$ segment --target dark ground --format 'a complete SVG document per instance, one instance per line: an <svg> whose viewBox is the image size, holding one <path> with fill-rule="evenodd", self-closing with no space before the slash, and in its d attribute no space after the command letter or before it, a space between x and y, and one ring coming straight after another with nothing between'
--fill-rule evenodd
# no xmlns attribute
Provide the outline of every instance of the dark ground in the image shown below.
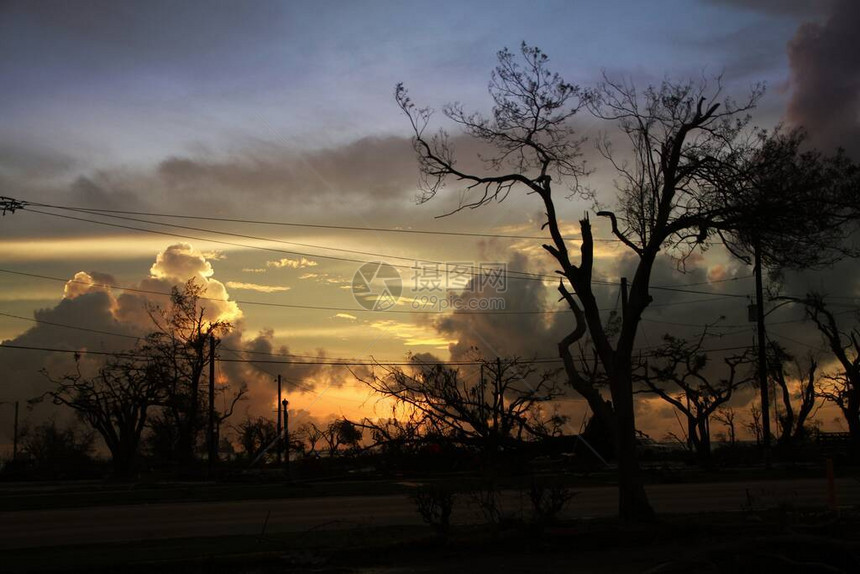
<svg viewBox="0 0 860 574"><path fill-rule="evenodd" d="M262 573L289 572L350 573L460 572L483 573L526 572L691 572L757 573L764 572L860 572L860 516L851 510L836 514L783 509L770 511L687 515L674 515L648 526L628 526L611 519L579 520L541 529L515 523L503 528L463 527L454 529L446 540L439 539L423 526L321 530L285 535L180 539L108 545L42 548L37 550L4 552L2 570L10 572L49 572L54 571L196 573Z"/></svg>

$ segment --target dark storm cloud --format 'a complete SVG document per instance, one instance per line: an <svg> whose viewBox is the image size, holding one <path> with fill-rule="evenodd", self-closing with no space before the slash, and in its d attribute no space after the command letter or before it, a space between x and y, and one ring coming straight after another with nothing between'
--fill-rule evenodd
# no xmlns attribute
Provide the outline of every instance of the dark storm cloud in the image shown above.
<svg viewBox="0 0 860 574"><path fill-rule="evenodd" d="M336 199L349 203L393 199L414 187L417 178L414 154L407 138L365 138L350 144L336 148L305 152L295 152L268 145L241 155L220 160L173 157L162 162L158 168L158 177L165 190L178 196L217 194L227 202L233 200L238 206L254 196L260 199L281 201L288 205L329 204Z"/></svg>
<svg viewBox="0 0 860 574"><path fill-rule="evenodd" d="M708 325L702 348L707 351L710 361L706 373L715 381L728 375L723 358L742 354L751 347L754 337L754 324L748 321L748 305L753 292L750 267L738 261L715 263L697 254L687 259L687 273L678 273L676 263L665 255L657 260L652 273L651 285L690 289L701 293L692 293L651 289L654 303L646 310L635 345L645 355L661 344L665 335L670 335L693 342L699 339ZM546 315L455 314L436 320L432 325L448 338L458 340L449 347L452 361L473 358L474 350L484 356L556 357L558 341L573 328L572 314L565 313ZM802 359L811 351L820 347L820 337L802 321L802 309L786 307L769 316L768 334L772 340L782 343L792 354ZM506 309L536 311L566 308L556 302L555 287L532 281L509 281L508 291L504 294ZM667 430L675 430L676 419L669 404L651 395L637 395L637 426L661 439ZM596 264L603 278L633 275L635 256L624 255L617 259L599 259ZM599 285L594 289L606 319L612 309L620 311L617 286ZM751 383L735 393L731 404L741 412L740 417L746 419L749 406L758 399L757 387ZM508 266L513 269L549 272L546 268L536 270L533 256L520 252L509 259ZM482 295L467 290L462 294L465 299L478 298ZM752 377L751 363L739 374ZM572 390L568 394L575 399L579 398Z"/></svg>
<svg viewBox="0 0 860 574"><path fill-rule="evenodd" d="M379 219L385 214L402 214L415 208L417 165L410 142L405 138L365 138L348 145L303 152L272 144L256 144L237 154L226 156L178 156L167 158L151 169L116 168L95 170L83 175L45 182L31 178L21 171L0 172L10 196L29 201L86 207L214 215L226 213L242 218L271 218L288 212L292 220L301 215L326 218L332 222L336 216L360 216L368 220ZM5 229L7 236L25 235L92 233L92 226L24 214L9 219ZM34 155L20 161L34 170L42 170L40 156Z"/></svg>
<svg viewBox="0 0 860 574"><path fill-rule="evenodd" d="M860 151L860 36L856 33L860 25L860 3L853 0L839 0L834 3L829 17L822 23L805 23L797 31L788 48L791 67L791 100L788 107L787 119L793 124L804 126L810 133L815 145L830 149L840 146L856 156Z"/></svg>
<svg viewBox="0 0 860 574"><path fill-rule="evenodd" d="M76 165L76 160L69 155L47 148L24 145L15 141L0 141L0 177L35 179L49 178L65 174Z"/></svg>

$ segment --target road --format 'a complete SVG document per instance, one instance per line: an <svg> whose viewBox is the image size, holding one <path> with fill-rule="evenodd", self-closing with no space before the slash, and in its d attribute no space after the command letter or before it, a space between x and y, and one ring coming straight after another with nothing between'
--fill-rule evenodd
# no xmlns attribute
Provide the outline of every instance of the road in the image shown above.
<svg viewBox="0 0 860 574"><path fill-rule="evenodd" d="M354 526L410 525L421 523L413 505L405 495L388 495L212 502L170 503L4 512L0 513L0 549L131 541L136 540L260 534L265 523L267 533L299 532L315 528L348 528ZM751 502L756 508L789 504L802 507L825 506L827 498L826 484L823 479L660 485L651 485L646 490L657 513L680 513L741 510ZM585 487L572 501L566 514L571 517L589 517L610 516L616 512L616 490L612 487ZM839 505L860 505L860 480L842 479L836 482ZM477 509L464 496L455 508L453 520L459 523L478 522L480 518ZM504 498L504 509L512 511L529 502L509 492Z"/></svg>

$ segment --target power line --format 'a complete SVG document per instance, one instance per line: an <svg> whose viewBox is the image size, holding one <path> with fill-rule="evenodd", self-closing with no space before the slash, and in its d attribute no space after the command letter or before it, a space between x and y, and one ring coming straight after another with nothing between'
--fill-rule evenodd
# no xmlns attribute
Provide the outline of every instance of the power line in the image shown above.
<svg viewBox="0 0 860 574"><path fill-rule="evenodd" d="M549 236L520 235L516 234L466 232L459 232L435 230L384 228L376 227L302 223L259 220L178 214L159 213L139 211L113 210L28 202L29 205L77 211L97 212L107 214L135 215L139 216L172 218L177 219L221 222L260 225L338 230L384 233L434 235L462 237L548 240ZM594 238L594 241L605 242L618 242L613 238ZM581 238L564 236L564 240L581 241Z"/></svg>
<svg viewBox="0 0 860 574"><path fill-rule="evenodd" d="M387 362L373 360L369 361L341 361L335 362L313 361L275 360L264 359L260 360L218 358L218 362L253 364L259 363L267 364L338 366L348 367L353 366L388 366L392 367L401 366L477 366L485 363L481 361L409 361ZM130 353L118 352L95 351L86 349L77 350L25 345L19 345L8 343L0 344L0 349L10 349L61 353L81 355L89 354L102 356L106 355L127 358L148 359L148 356ZM518 360L518 364L551 364L563 362L561 358L536 358ZM707 349L702 349L701 352L719 352L749 349L748 345ZM653 354L643 354L638 357L644 358L656 356Z"/></svg>
<svg viewBox="0 0 860 574"><path fill-rule="evenodd" d="M21 316L3 312L0 312L0 316L22 320L40 324L76 330L98 334L138 340L145 338L137 336L89 328L64 324L38 319Z"/></svg>
<svg viewBox="0 0 860 574"><path fill-rule="evenodd" d="M120 333L89 328L16 315L0 311L0 316L2 316L39 324L79 331L131 339L138 341L147 337L137 336ZM222 344L219 349L236 354L246 354L267 356L272 357L309 359L323 361L350 362L351 358L333 357L322 357L318 355L310 355L287 353L279 353L227 347ZM712 333L713 338L737 334L740 330L727 333ZM703 328L708 325L698 325L670 323L671 324ZM656 347L656 345L647 345L636 350L644 350ZM649 320L650 322L665 323L661 321L655 321ZM254 363L253 359L248 361Z"/></svg>
<svg viewBox="0 0 860 574"><path fill-rule="evenodd" d="M26 321L34 323L73 330L123 338L132 339L138 341L146 338L146 336L138 336L71 325L21 316L4 312L0 312L0 316ZM310 355L287 353L278 353L258 351L254 351L243 349L236 349L220 345L220 349L234 353L255 354L277 357L292 358L323 359L318 355ZM351 359L337 357L330 360L343 361L348 361Z"/></svg>
<svg viewBox="0 0 860 574"><path fill-rule="evenodd" d="M405 310L399 309L376 310L359 307L346 307L281 303L239 299L219 299L202 296L198 297L202 300L221 302L232 302L236 304L307 310L317 310L347 312L393 313L398 314L441 314L446 312L441 310ZM0 273L61 282L79 284L93 287L112 288L130 292L170 297L171 293L123 286L106 283L93 282L18 271L6 269L0 269ZM485 311L456 310L454 314L465 315L497 315L568 314L570 310L559 310ZM663 307L711 302L717 299L730 297L726 295L708 299L699 299L652 304L648 307ZM600 311L611 311L611 308L601 308Z"/></svg>
<svg viewBox="0 0 860 574"><path fill-rule="evenodd" d="M81 209L73 210L74 211L104 217L109 217L141 223L170 227L187 230L224 235L257 241L265 241L289 245L349 253L389 259L416 261L415 257L400 256L375 252L319 245L237 233L212 229L180 225L113 215L109 215ZM531 272L512 270L505 271L532 278L557 279L556 275L539 274ZM283 253L294 255L320 257L328 257L315 254L289 251ZM367 263L367 261L344 258L338 258L343 261ZM60 215L30 209L31 212L49 215ZM243 244L234 244L236 245L251 248L259 248L259 246ZM418 260L442 265L443 261ZM91 220L84 220L96 223L100 222ZM413 269L412 265L406 268ZM130 229L143 230L137 228Z"/></svg>
<svg viewBox="0 0 860 574"><path fill-rule="evenodd" d="M123 229L190 240L209 242L248 249L257 249L282 254L307 257L313 257L338 261L364 264L370 261L338 256L319 254L247 244L157 230L36 210L28 209L32 213ZM101 214L81 209L75 209L74 211L98 216L111 217L143 223L238 237L258 241L263 241L358 254L386 259L395 259L440 265L445 265L444 261L428 260L374 252L331 247L221 231L111 215ZM556 281L562 277L557 274L543 274L509 269L505 268L506 278L539 281ZM684 285L672 287L656 285L648 289L693 293L712 296L746 298L748 295L721 293L701 290L681 289ZM616 286L614 281L592 280L593 284L599 285ZM414 270L415 266L389 263L393 267ZM467 266L472 273L483 271L472 266ZM735 281L736 277L707 283Z"/></svg>

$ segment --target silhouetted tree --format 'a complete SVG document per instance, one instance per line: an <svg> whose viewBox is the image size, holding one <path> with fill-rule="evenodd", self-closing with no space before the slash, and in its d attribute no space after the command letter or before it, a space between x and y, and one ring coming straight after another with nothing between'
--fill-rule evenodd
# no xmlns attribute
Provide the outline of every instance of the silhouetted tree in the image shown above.
<svg viewBox="0 0 860 574"><path fill-rule="evenodd" d="M647 391L657 395L683 414L687 422L687 436L696 454L706 463L710 455L710 418L720 407L728 402L735 391L753 380L752 374L744 371L754 363L749 353L723 357L723 371L717 373L717 367L709 367L709 356L703 349L703 342L708 333L706 328L697 340L691 342L668 335L664 336L664 344L653 352L653 360L646 361L635 376L645 384Z"/></svg>
<svg viewBox="0 0 860 574"><path fill-rule="evenodd" d="M45 394L57 405L65 405L73 409L84 422L101 436L110 453L115 475L126 475L131 472L138 454L142 435L147 423L150 409L164 399L164 389L159 379L153 375L153 362L145 359L120 355L108 359L95 376L82 375L79 358L76 356L76 372L54 379L46 370L42 371L56 387Z"/></svg>
<svg viewBox="0 0 860 574"><path fill-rule="evenodd" d="M547 70L547 57L539 49L523 45L521 64L509 50L502 50L489 87L495 105L491 117L464 112L458 104L446 107L443 112L470 135L498 151L486 159L488 172L480 175L459 170L447 134L426 135L431 110L414 106L402 85L397 85L396 100L411 122L422 175L423 201L435 196L449 176L465 185L467 192L458 209L479 207L489 202L502 200L516 187L539 197L543 205L550 239L543 248L557 260L562 278L558 289L572 312L576 325L558 346L570 384L587 399L594 413L615 439L619 468L619 511L627 519L650 519L653 515L639 476L632 391L633 350L640 318L652 299L649 293L651 272L658 253L668 247L682 260L707 238L713 228L730 226L724 211L713 209L718 196L712 181L723 165L733 166L745 149L740 140L747 122L744 115L762 95L756 88L745 103L737 105L729 99L719 102L720 86L710 90L707 84L664 82L660 87L638 92L633 86L608 80L590 95ZM590 197L577 183L584 170L579 158L580 140L573 133L569 120L586 104L598 116L617 124L630 146L625 162L617 158L607 143L600 147L616 167L619 184L618 209L597 213L608 218L614 234L638 259L621 328L616 337L609 336L593 287L593 237L589 218L580 220L579 262L574 261L558 220L552 181L566 179L575 193ZM581 374L569 348L589 333L607 377L612 403L607 403L594 382Z"/></svg>
<svg viewBox="0 0 860 574"><path fill-rule="evenodd" d="M336 451L338 447L345 446L348 452L353 452L357 450L363 437L362 430L352 422L344 418L334 420L329 426L328 431L328 437L330 437L330 452Z"/></svg>
<svg viewBox="0 0 860 574"><path fill-rule="evenodd" d="M410 413L417 430L441 438L446 437L458 444L477 447L486 452L496 452L528 437L542 436L545 430L552 427L552 422L538 408L562 394L552 373L539 373L529 365L520 363L518 359L500 359L496 361L484 361L481 373L485 379L469 383L460 371L437 364L424 364L416 360L410 369L387 368L382 376L376 374L360 379L382 397L393 399L397 402L397 411Z"/></svg>
<svg viewBox="0 0 860 574"><path fill-rule="evenodd" d="M751 404L749 408L750 419L744 423L744 427L752 434L758 447L762 444L763 433L762 424L762 415L760 407L756 404Z"/></svg>
<svg viewBox="0 0 860 574"><path fill-rule="evenodd" d="M841 150L828 156L806 146L807 134L802 128L786 130L779 127L771 132L761 130L754 134L753 145L726 169L714 170L710 176L718 193L714 199L712 209L723 213L722 218L731 224L714 227L713 231L721 238L729 251L748 263L752 263L754 251L759 248L764 267L772 270L813 268L831 264L847 255L858 255L857 251L848 239L855 230L860 211L858 168Z"/></svg>
<svg viewBox="0 0 860 574"><path fill-rule="evenodd" d="M770 378L779 390L781 399L781 412L778 416L778 444L790 447L794 446L808 437L809 429L808 422L815 409L817 397L818 367L817 361L810 356L805 368L779 344L771 342L768 355L768 367ZM799 389L794 393L790 387L790 378L797 378ZM790 373L789 366L792 361L795 369Z"/></svg>
<svg viewBox="0 0 860 574"><path fill-rule="evenodd" d="M205 378L210 359L209 338L224 335L232 327L229 322L206 319L206 308L200 302L205 287L192 278L181 289L174 287L171 292L171 304L167 309L155 305L148 310L156 330L147 337L143 352L154 359L156 367L154 375L159 378L166 392L161 411L154 423L154 430L163 434L161 442L181 463L188 464L194 459L194 453L203 422L199 414L205 410L205 393L201 392L201 385Z"/></svg>
<svg viewBox="0 0 860 574"><path fill-rule="evenodd" d="M735 446L737 437L736 430L736 411L731 407L721 407L716 410L713 415L713 418L726 427L728 431L728 445Z"/></svg>
<svg viewBox="0 0 860 574"><path fill-rule="evenodd" d="M840 366L837 372L824 375L819 395L836 405L844 416L852 439L852 449L855 456L860 456L860 330L856 327L847 328L840 326L834 313L828 308L824 297L816 293L811 293L803 298L782 297L781 299L795 302L803 305L808 319L812 321L823 337L830 352Z"/></svg>
<svg viewBox="0 0 860 574"><path fill-rule="evenodd" d="M76 474L92 464L91 456L94 450L95 436L92 430L83 430L75 425L59 426L54 419L32 428L25 427L21 431L20 436L21 444L20 459L27 461L35 467L36 472L41 475L57 478Z"/></svg>
<svg viewBox="0 0 860 574"><path fill-rule="evenodd" d="M305 445L303 450L306 456L319 457L319 450L317 446L323 439L323 430L318 427L312 422L308 422L301 425L293 434L296 440L302 441Z"/></svg>
<svg viewBox="0 0 860 574"><path fill-rule="evenodd" d="M247 460L252 461L261 455L275 440L277 436L277 432L274 422L268 419L262 417L252 418L248 415L244 420L235 427L239 444L242 450L242 454Z"/></svg>

